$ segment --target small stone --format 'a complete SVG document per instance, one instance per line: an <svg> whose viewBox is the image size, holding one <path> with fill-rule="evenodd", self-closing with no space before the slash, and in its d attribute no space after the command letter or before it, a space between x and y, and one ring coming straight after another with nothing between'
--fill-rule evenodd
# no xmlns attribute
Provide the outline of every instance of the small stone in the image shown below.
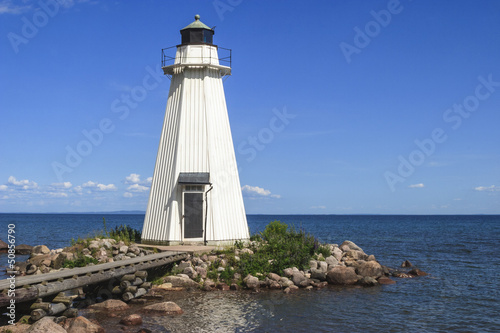
<svg viewBox="0 0 500 333"><path fill-rule="evenodd" d="M341 245L341 246L346 245L352 250L354 250L364 252L361 248L354 243L354 242L346 240L347 241L344 241Z"/></svg>
<svg viewBox="0 0 500 333"><path fill-rule="evenodd" d="M126 303L120 300L111 299L103 302L91 305L89 308L98 310L115 311L120 311L128 309L129 307Z"/></svg>
<svg viewBox="0 0 500 333"><path fill-rule="evenodd" d="M155 287L161 289L165 289L167 290L172 288L173 287L172 283L165 283L161 284Z"/></svg>
<svg viewBox="0 0 500 333"><path fill-rule="evenodd" d="M369 255L366 260L367 261L376 261L376 259L374 255Z"/></svg>
<svg viewBox="0 0 500 333"><path fill-rule="evenodd" d="M75 318L68 329L67 330L68 333L104 333L105 331L101 326L92 322L86 318L82 316L78 316L80 317ZM48 331L46 332L50 332L52 331Z"/></svg>
<svg viewBox="0 0 500 333"><path fill-rule="evenodd" d="M310 269L317 269L318 265L317 261L315 260L311 260L310 259L309 264Z"/></svg>
<svg viewBox="0 0 500 333"><path fill-rule="evenodd" d="M119 252L125 254L128 252L128 246L124 245L123 245L119 247Z"/></svg>
<svg viewBox="0 0 500 333"><path fill-rule="evenodd" d="M200 266L197 266L196 268L196 272L201 278L205 279L207 276L207 269Z"/></svg>
<svg viewBox="0 0 500 333"><path fill-rule="evenodd" d="M191 262L182 262L178 265L177 269L181 271L183 271L185 268L190 267L191 267Z"/></svg>
<svg viewBox="0 0 500 333"><path fill-rule="evenodd" d="M293 274L293 269L291 268L285 268L283 272L286 277L291 277Z"/></svg>
<svg viewBox="0 0 500 333"><path fill-rule="evenodd" d="M141 316L137 314L132 314L120 320L120 323L127 326L134 326L142 324L143 321Z"/></svg>
<svg viewBox="0 0 500 333"><path fill-rule="evenodd" d="M161 302L163 303L158 303L147 306L143 308L144 313L163 315L172 315L181 314L184 312L183 311L176 303L172 302Z"/></svg>
<svg viewBox="0 0 500 333"><path fill-rule="evenodd" d="M286 287L290 287L290 286L294 285L293 281L290 280L286 277L281 277L280 282L281 285L286 288Z"/></svg>
<svg viewBox="0 0 500 333"><path fill-rule="evenodd" d="M317 279L321 281L325 281L326 279L326 271L325 271L318 269L311 269L311 278L313 279Z"/></svg>

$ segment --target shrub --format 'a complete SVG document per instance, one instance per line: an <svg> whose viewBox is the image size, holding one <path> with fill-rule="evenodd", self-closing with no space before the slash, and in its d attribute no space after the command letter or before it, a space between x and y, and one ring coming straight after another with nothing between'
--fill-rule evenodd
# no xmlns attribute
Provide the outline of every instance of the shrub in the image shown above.
<svg viewBox="0 0 500 333"><path fill-rule="evenodd" d="M98 264L98 260L94 258L88 257L79 252L79 253L75 254L77 255L76 259L72 260L67 259L63 262L62 266L63 268L67 268L84 267L91 263L96 264Z"/></svg>

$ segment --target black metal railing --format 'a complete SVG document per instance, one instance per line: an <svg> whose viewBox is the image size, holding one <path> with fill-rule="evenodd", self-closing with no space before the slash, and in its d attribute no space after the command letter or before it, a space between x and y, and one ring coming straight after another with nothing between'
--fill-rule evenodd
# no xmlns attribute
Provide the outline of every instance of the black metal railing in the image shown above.
<svg viewBox="0 0 500 333"><path fill-rule="evenodd" d="M173 47L163 48L162 51L161 66L163 67L173 65L176 59L175 55L176 55L177 46L171 46ZM231 67L232 65L232 50L227 48L217 47L219 58L218 56L219 64L224 66ZM211 51L209 56L202 55L198 57L191 57L192 58L202 59L201 60L203 64L205 60L209 60L210 63L212 59L216 59L218 57L215 55L212 56ZM190 58L190 57L183 57L183 59Z"/></svg>

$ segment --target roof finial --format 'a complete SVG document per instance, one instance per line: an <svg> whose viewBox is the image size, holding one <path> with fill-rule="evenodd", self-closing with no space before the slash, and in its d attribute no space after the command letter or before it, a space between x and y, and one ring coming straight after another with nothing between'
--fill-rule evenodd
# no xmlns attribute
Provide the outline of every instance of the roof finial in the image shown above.
<svg viewBox="0 0 500 333"><path fill-rule="evenodd" d="M199 20L200 19L200 15L198 14L195 15L195 20Z"/></svg>

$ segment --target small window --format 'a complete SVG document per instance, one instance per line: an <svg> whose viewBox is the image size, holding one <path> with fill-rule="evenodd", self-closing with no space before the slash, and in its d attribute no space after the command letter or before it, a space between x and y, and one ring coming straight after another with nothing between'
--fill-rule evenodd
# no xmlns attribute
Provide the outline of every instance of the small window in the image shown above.
<svg viewBox="0 0 500 333"><path fill-rule="evenodd" d="M188 192L202 192L203 190L203 186L199 185L186 185L185 187L185 191Z"/></svg>

